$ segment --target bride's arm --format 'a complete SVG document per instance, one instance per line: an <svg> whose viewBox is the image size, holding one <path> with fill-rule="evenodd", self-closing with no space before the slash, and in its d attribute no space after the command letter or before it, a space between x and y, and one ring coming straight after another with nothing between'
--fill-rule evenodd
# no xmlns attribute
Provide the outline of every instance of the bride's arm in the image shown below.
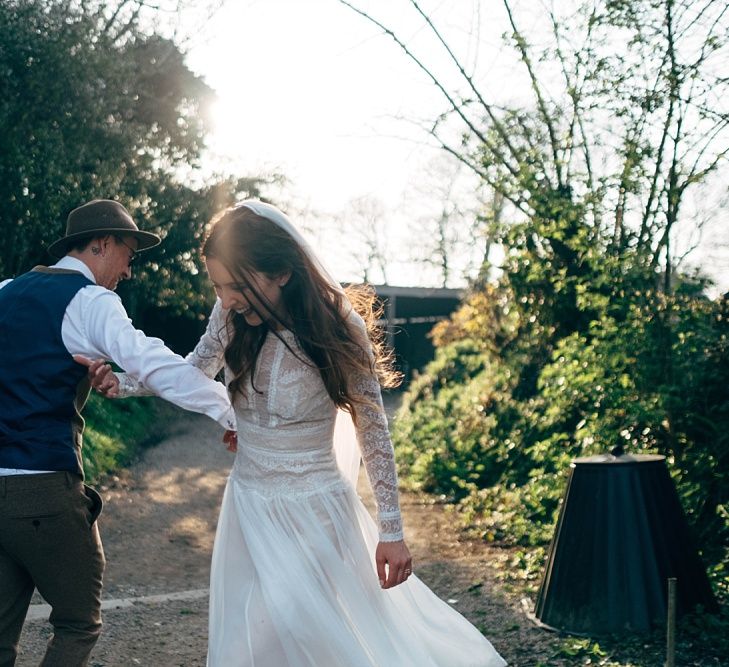
<svg viewBox="0 0 729 667"><path fill-rule="evenodd" d="M357 407L356 435L377 508L377 519L379 535L379 542L376 553L376 563L379 578L382 588L389 588L405 581L411 573L411 557L403 538L403 530L399 500L398 483L394 452L378 379L374 373L360 373L355 377L352 388L354 396L359 401ZM371 347L367 338L363 322L357 317L354 324L364 349L371 353Z"/></svg>
<svg viewBox="0 0 729 667"><path fill-rule="evenodd" d="M361 402L357 407L357 421L355 427L358 442L369 481L372 488L377 508L378 527L380 540L384 542L398 541L403 539L402 521L399 503L398 483L394 452L390 436L378 379L373 376L361 374L356 377L353 387L353 393Z"/></svg>
<svg viewBox="0 0 729 667"><path fill-rule="evenodd" d="M224 355L228 340L227 325L227 311L223 309L221 301L217 299L210 316L206 330L194 349L184 358L187 362L198 368L210 378L215 378L224 366Z"/></svg>

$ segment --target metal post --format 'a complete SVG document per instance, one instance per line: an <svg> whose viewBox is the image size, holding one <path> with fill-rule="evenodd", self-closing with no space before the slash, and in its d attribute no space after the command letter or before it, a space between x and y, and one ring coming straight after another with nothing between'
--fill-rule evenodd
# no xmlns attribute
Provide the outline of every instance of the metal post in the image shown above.
<svg viewBox="0 0 729 667"><path fill-rule="evenodd" d="M668 595L667 618L667 652L666 667L675 667L675 640L676 618L677 582L677 578L668 578Z"/></svg>

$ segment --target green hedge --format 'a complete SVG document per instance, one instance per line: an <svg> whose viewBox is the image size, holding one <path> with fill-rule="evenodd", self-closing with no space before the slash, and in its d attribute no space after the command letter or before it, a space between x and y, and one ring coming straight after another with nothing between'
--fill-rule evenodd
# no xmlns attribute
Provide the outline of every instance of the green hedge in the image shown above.
<svg viewBox="0 0 729 667"><path fill-rule="evenodd" d="M162 400L154 397L134 398L111 400L92 394L82 413L86 422L82 452L84 461L84 469L87 480L93 483L98 482L100 478L125 466L136 460L143 449L157 442L169 427L172 417L177 412L174 407Z"/></svg>
<svg viewBox="0 0 729 667"><path fill-rule="evenodd" d="M524 351L495 350L465 325L459 330L466 335L441 337L435 359L410 386L392 431L404 484L449 498L461 512L463 523L486 540L533 548L549 544L572 458L608 451L621 441L630 453L663 453L718 595L729 595L729 402L726 398L729 384L729 347L727 301L646 293L624 309L620 319L606 315L591 322L588 331L571 333L555 343L546 363L539 366L533 393L521 394Z"/></svg>

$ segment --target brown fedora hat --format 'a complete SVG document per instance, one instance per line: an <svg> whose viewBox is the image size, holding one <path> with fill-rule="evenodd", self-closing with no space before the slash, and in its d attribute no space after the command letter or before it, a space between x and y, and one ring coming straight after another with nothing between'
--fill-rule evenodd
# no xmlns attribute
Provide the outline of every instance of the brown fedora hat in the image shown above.
<svg viewBox="0 0 729 667"><path fill-rule="evenodd" d="M119 235L132 236L138 240L138 252L158 245L161 241L160 237L150 232L140 231L127 210L119 203L113 200L97 199L89 202L71 211L68 216L65 236L51 244L47 250L53 257L60 258L67 253L70 246L82 239L110 235Z"/></svg>

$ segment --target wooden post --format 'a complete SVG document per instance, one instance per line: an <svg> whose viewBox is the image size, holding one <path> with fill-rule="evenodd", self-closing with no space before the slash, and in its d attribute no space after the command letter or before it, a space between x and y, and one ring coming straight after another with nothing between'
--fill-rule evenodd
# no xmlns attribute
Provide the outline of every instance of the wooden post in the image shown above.
<svg viewBox="0 0 729 667"><path fill-rule="evenodd" d="M675 667L675 640L676 618L677 586L677 578L668 578L668 585L667 625L667 650L666 667Z"/></svg>

